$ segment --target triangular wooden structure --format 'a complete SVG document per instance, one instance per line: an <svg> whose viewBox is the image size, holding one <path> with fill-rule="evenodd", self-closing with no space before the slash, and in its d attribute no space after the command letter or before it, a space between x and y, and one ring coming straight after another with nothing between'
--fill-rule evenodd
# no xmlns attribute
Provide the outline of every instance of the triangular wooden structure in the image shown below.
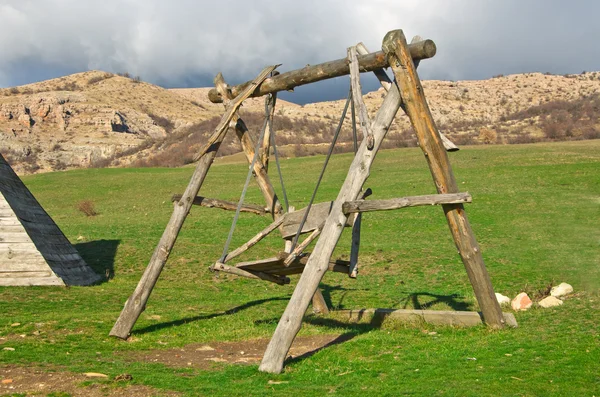
<svg viewBox="0 0 600 397"><path fill-rule="evenodd" d="M164 266L190 208L195 203L210 206L214 200L196 197L229 126L234 127L267 204L265 211L273 216L274 222L242 246L230 252L226 249L221 259L211 266L211 270L227 272L241 276L284 284L290 282L286 275L301 272L300 278L268 346L259 369L265 372L279 373L310 302L327 310L318 286L327 271L341 271L355 277L360 233L360 219L363 212L396 209L421 205L441 205L453 238L474 290L485 323L493 327L502 327L507 323L498 303L478 245L465 213L464 204L472 201L469 194L459 192L446 151L457 150L438 130L428 107L416 69L420 60L432 57L436 51L434 42L416 37L408 46L402 30L388 32L383 41L382 51L370 54L362 44L349 48L347 58L307 67L266 78L276 67L266 67L254 81L231 87L226 85L220 73L215 80L216 87L208 94L211 101L225 103L225 114L212 136L196 158L198 163L187 189L178 199L172 216L138 286L126 303L110 334L125 339L145 307L149 296ZM302 214L303 222L298 223L299 213L284 213L267 175L270 130L255 146L236 110L246 98L267 95L266 121L273 113L273 108L269 108L269 95L298 86L342 75L350 75L353 104L359 119L363 139L357 149L346 178L335 201L318 205ZM369 189L363 191L371 166L396 114L400 108L408 115L432 175L437 194L385 200L364 200ZM293 249L296 239L277 257L231 265L225 263L251 247L266 235L278 228L287 239L297 230L311 234ZM359 77L360 72L374 72L387 93L375 117L371 121L362 98ZM352 226L352 243L350 262L332 261L331 257L345 226ZM313 239L317 242L311 255L302 252ZM390 66L396 81L391 80L383 70ZM235 207L234 203L219 202L219 208ZM235 210L242 211L242 199Z"/></svg>
<svg viewBox="0 0 600 397"><path fill-rule="evenodd" d="M89 267L52 219L45 211L2 156L0 154L0 286L74 285L78 286L89 285L102 280L100 276Z"/></svg>

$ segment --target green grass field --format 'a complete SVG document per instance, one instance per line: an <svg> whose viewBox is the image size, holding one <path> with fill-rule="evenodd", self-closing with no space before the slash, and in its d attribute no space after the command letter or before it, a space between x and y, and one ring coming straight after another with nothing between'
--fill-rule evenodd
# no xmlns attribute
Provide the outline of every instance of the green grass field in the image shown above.
<svg viewBox="0 0 600 397"><path fill-rule="evenodd" d="M51 371L100 372L113 376L129 372L133 383L190 395L302 395L587 396L600 394L600 140L562 143L466 147L450 156L459 186L474 197L466 208L496 291L512 297L524 290L532 296L552 283L569 282L576 291L561 307L515 313L520 328L494 331L483 326L467 329L423 326L348 324L333 316L319 317L308 313L299 335L343 335L350 339L289 363L281 376L257 372L257 366L213 362L209 368L175 368L135 357L147 350L176 348L190 344L270 338L298 279L284 287L222 274L217 278L206 268L219 257L234 213L194 206L172 254L129 343L107 337L123 305L137 283L170 216L172 193L183 193L193 169L88 169L23 177L26 184L86 259L100 273L109 275L110 281L91 287L51 288L0 288L0 375L2 365L35 366ZM422 207L363 215L360 274L356 281L340 274L326 274L321 287L333 308L412 308L478 310L467 276L439 207ZM420 149L403 149L380 152L367 185L374 190L373 199L436 193ZM282 165L291 202L298 209L307 204L324 158L320 156L285 160ZM241 191L248 167L242 163L222 165L216 162L200 194L236 201ZM318 202L335 198L351 160L351 155L334 156L319 193ZM268 218L242 213L232 246L238 246L269 223ZM283 249L283 241L273 235L242 258L261 258ZM93 200L100 215L88 218L76 208L82 200ZM347 259L350 242L347 228L336 252ZM255 186L249 192L247 202L261 203L261 195ZM114 391L123 384L110 381L93 381Z"/></svg>

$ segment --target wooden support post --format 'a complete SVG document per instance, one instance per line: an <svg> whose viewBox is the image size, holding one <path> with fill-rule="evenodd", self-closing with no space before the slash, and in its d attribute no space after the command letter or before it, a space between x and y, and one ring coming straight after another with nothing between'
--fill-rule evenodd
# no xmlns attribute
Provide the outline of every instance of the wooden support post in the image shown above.
<svg viewBox="0 0 600 397"><path fill-rule="evenodd" d="M225 112L209 141L211 144L203 148L197 165L188 186L183 194L183 197L175 208L167 226L154 252L146 269L135 290L126 302L121 313L109 334L126 340L138 318L145 308L148 299L152 291L175 243L176 239L212 163L229 127L230 123L244 99L248 97L257 85L261 83L276 67L272 66L264 69L249 87L234 100L227 104Z"/></svg>
<svg viewBox="0 0 600 397"><path fill-rule="evenodd" d="M373 72L380 82L381 85L387 92L393 84L391 80L383 69L374 69ZM447 138L444 134L440 132L440 133L445 149L450 152L457 151L460 149L456 145ZM361 42L356 45L356 47L358 54L363 55L369 54L369 52L365 45ZM411 42L413 44L420 42L423 40L420 36L414 36ZM415 68L417 68L420 60L413 58Z"/></svg>
<svg viewBox="0 0 600 397"><path fill-rule="evenodd" d="M354 108L358 111L358 115L360 128L363 134L363 138L367 140L367 147L372 150L373 146L373 137L371 129L371 124L369 118L367 109L362 96L362 90L360 82L360 74L356 47L350 47L348 50L348 57L350 69L350 78Z"/></svg>
<svg viewBox="0 0 600 397"><path fill-rule="evenodd" d="M407 114L410 119L430 168L438 194L458 193L458 189L447 154L443 146L441 138L427 104L420 81L415 69L404 35L401 29L387 33L383 48L387 55L398 85ZM496 299L490 278L487 271L478 245L468 220L462 204L445 204L443 208L457 248L464 264L486 323L493 327L503 327L505 322L499 305Z"/></svg>
<svg viewBox="0 0 600 397"><path fill-rule="evenodd" d="M356 199L369 175L371 165L382 142L400 106L400 97L398 89L395 85L388 93L372 124L374 143L373 150L368 150L364 139L360 145L338 196L327 218L322 232L302 274L263 357L259 370L264 372L279 373L283 370L283 362L296 335L300 328L303 316L313 295L328 268L328 262L340 237L347 219L342 210L342 203Z"/></svg>
<svg viewBox="0 0 600 397"><path fill-rule="evenodd" d="M318 288L317 288L314 295L313 296L312 300L313 312L316 314L320 314L325 315L329 314L329 309L320 289Z"/></svg>
<svg viewBox="0 0 600 397"><path fill-rule="evenodd" d="M276 101L276 93L274 93L265 97L265 102L268 112L266 115L266 129L263 140L260 153L260 159L266 171L268 172L269 161L271 145L272 136L273 132L271 129L273 122L273 118L275 109Z"/></svg>
<svg viewBox="0 0 600 397"><path fill-rule="evenodd" d="M351 249L350 255L349 278L356 278L358 274L358 258L360 246L361 225L362 221L362 215L360 212L355 218L352 228Z"/></svg>

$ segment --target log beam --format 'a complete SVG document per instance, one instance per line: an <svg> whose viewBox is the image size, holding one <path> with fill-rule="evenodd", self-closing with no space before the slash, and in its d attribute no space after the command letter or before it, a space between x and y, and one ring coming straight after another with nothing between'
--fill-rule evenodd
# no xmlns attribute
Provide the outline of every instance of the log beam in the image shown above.
<svg viewBox="0 0 600 397"><path fill-rule="evenodd" d="M349 67L347 59L345 58L316 65L309 65L301 69L290 71L267 79L254 90L251 97L257 97L280 91L293 90L295 87L320 81L349 74ZM373 53L357 57L361 72L369 72L374 70L388 67L389 65L387 58L383 51ZM409 49L412 57L418 60L430 58L434 56L436 52L436 48L435 43L430 39L409 45ZM216 89L211 89L208 95L211 102L216 103L222 102L222 97ZM241 84L229 88L234 97L246 89L250 82Z"/></svg>
<svg viewBox="0 0 600 397"><path fill-rule="evenodd" d="M232 202L224 200L217 199L200 196L196 196L193 200L192 204L209 208L217 208L221 209L226 210L236 211L237 207L237 203ZM246 212L253 213L259 215L265 215L268 211L263 207L258 205L252 204L244 204L241 209L241 212ZM180 201L183 195L181 194L174 194L171 199L172 202L177 203Z"/></svg>
<svg viewBox="0 0 600 397"><path fill-rule="evenodd" d="M429 108L404 35L401 29L387 33L384 48L395 76L405 108L429 166L437 190L439 194L458 193L458 189L449 160ZM491 281L483 260L482 255L467 217L462 204L443 204L443 208L456 246L463 262L472 285L486 324L498 328L504 327L505 322L500 307L496 299Z"/></svg>
<svg viewBox="0 0 600 397"><path fill-rule="evenodd" d="M342 209L345 214L358 213L399 209L408 207L453 204L472 203L472 196L468 193L452 193L450 194L443 194L416 196L412 196L400 198L377 200L357 200L344 203Z"/></svg>

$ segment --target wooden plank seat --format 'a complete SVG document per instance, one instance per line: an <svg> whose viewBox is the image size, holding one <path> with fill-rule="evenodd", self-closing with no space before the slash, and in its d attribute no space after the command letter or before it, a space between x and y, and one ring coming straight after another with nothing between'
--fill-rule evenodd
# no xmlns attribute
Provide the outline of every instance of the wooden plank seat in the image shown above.
<svg viewBox="0 0 600 397"><path fill-rule="evenodd" d="M289 266L285 266L284 261L289 254L285 252L280 252L277 256L258 260L241 262L234 265L229 265L219 262L217 262L209 268L214 271L220 271L250 278L258 278L280 284L288 284L290 279L285 276L302 273L311 253L305 253L299 256L292 261ZM348 274L350 262L344 260L338 259L329 261L328 270Z"/></svg>

